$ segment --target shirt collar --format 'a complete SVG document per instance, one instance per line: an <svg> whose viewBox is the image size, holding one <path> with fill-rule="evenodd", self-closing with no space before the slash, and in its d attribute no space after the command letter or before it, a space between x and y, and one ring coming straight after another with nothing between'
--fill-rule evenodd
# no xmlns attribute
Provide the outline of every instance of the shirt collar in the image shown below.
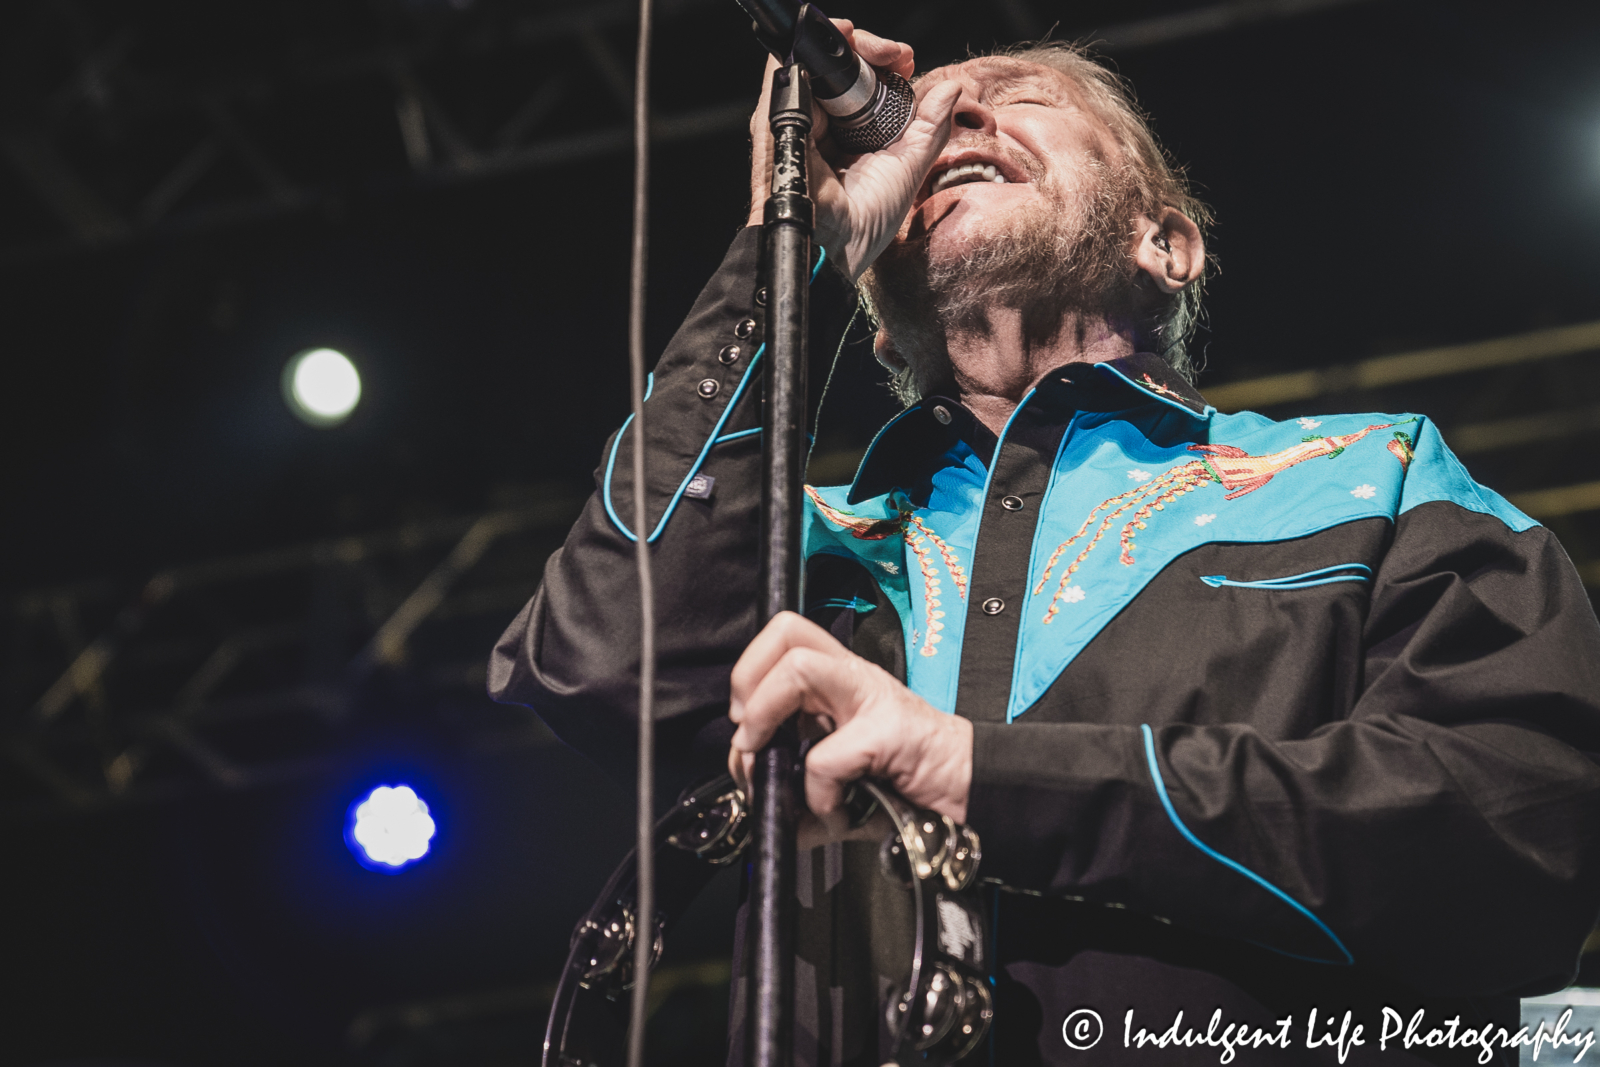
<svg viewBox="0 0 1600 1067"><path fill-rule="evenodd" d="M866 452L848 495L850 504L878 496L933 474L945 454L959 441L965 443L989 466L999 440L967 407L948 397L930 395L897 416L881 429ZM1196 419L1208 419L1216 409L1163 359L1151 353L1140 353L1101 363L1069 363L1049 372L1022 403L1050 412L1064 421L1077 411L1117 411L1152 402L1164 403Z"/></svg>

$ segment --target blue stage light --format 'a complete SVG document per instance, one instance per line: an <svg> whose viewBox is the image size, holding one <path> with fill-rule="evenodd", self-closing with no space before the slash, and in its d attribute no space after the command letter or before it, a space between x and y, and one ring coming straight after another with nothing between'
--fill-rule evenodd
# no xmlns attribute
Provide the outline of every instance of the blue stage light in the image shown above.
<svg viewBox="0 0 1600 1067"><path fill-rule="evenodd" d="M359 860L373 869L394 872L425 856L436 833L436 825L427 805L409 785L379 786L351 808L346 831L347 842Z"/></svg>

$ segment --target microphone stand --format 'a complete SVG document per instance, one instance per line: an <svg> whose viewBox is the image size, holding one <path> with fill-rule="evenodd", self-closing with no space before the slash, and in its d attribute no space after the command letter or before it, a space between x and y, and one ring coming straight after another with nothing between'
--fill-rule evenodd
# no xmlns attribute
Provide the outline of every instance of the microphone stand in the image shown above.
<svg viewBox="0 0 1600 1067"><path fill-rule="evenodd" d="M807 74L793 63L774 71L769 119L774 142L771 194L765 203L762 275L768 294L765 341L761 566L761 618L764 622L783 610L800 610L807 353L813 210L807 187L807 153L812 120L812 99ZM798 728L792 718L757 756L751 780L754 821L754 854L750 876L750 914L754 920L750 1015L747 1025L747 1067L789 1067L792 1063L797 826L801 807Z"/></svg>

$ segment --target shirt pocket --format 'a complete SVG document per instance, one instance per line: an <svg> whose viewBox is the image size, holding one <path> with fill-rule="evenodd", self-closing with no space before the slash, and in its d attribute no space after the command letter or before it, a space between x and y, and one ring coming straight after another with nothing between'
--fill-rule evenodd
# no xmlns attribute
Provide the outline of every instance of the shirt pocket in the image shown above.
<svg viewBox="0 0 1600 1067"><path fill-rule="evenodd" d="M1371 583L1373 573L1370 567L1359 563L1346 563L1292 575L1261 579L1237 580L1224 575L1200 576L1200 581L1213 588L1226 587L1275 591L1288 591L1344 582Z"/></svg>

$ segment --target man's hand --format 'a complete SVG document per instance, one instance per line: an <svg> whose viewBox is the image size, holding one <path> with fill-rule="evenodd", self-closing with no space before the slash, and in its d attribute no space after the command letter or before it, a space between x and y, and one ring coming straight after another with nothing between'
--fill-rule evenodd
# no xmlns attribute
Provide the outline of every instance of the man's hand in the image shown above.
<svg viewBox="0 0 1600 1067"><path fill-rule="evenodd" d="M814 128L809 167L810 194L816 206L815 238L853 283L898 233L919 187L944 147L951 132L951 114L961 89L953 81L942 83L926 94L918 93L917 112L902 138L886 149L858 156L838 156L833 163L823 157L814 144L826 131L827 117L820 107L813 107ZM771 181L772 143L768 121L771 75L778 63L769 57L760 101L751 121L752 159L750 226L760 224ZM848 20L832 19L865 62L908 78L915 72L912 47L857 30Z"/></svg>
<svg viewBox="0 0 1600 1067"><path fill-rule="evenodd" d="M968 720L939 712L883 670L848 651L823 629L793 612L777 615L750 644L733 669L730 717L738 726L729 755L730 772L746 790L755 753L769 741L778 727L798 710L828 735L811 747L806 758L805 790L808 807L820 816L838 808L847 784L865 775L885 780L911 803L965 821L972 771L972 726Z"/></svg>

